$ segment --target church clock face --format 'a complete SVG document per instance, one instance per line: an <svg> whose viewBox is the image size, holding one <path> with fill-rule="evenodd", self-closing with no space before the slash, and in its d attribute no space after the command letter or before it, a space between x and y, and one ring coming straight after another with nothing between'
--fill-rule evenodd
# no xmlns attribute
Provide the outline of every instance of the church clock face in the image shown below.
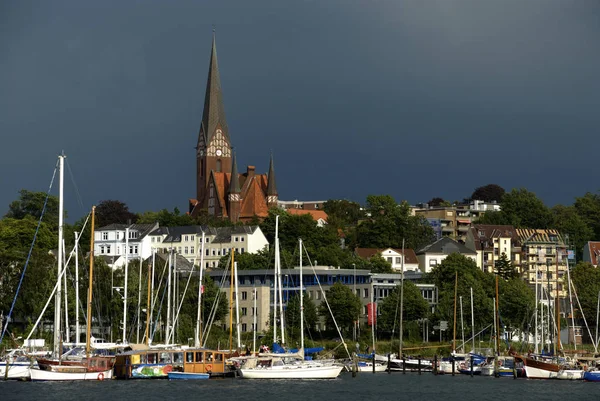
<svg viewBox="0 0 600 401"><path fill-rule="evenodd" d="M216 155L219 156L223 155L222 154L222 153L221 149L217 149L216 151Z"/></svg>

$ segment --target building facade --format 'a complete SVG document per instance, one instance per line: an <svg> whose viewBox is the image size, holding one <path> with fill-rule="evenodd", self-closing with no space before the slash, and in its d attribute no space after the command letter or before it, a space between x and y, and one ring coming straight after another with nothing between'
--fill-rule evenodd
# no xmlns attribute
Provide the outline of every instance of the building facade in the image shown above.
<svg viewBox="0 0 600 401"><path fill-rule="evenodd" d="M114 268L123 266L126 259L145 259L151 255L151 242L148 234L152 231L158 228L158 222L154 224L112 224L99 228L94 231L94 255L98 257L102 257L110 267Z"/></svg>
<svg viewBox="0 0 600 401"><path fill-rule="evenodd" d="M448 237L444 237L428 245L416 252L416 256L418 260L419 269L425 273L429 273L449 255L453 253L458 253L475 261L476 256L476 252L468 248L464 245Z"/></svg>
<svg viewBox="0 0 600 401"><path fill-rule="evenodd" d="M379 255L384 258L387 262L391 264L391 268L396 271L402 272L402 264L404 263L404 272L413 271L419 271L419 263L416 255L413 249L403 249L388 248L384 249L370 248L355 248L355 254L364 259L369 259L375 255Z"/></svg>
<svg viewBox="0 0 600 401"><path fill-rule="evenodd" d="M495 263L504 255L512 264L519 273L522 273L521 258L522 248L518 234L514 227L510 225L484 225L476 224L467 232L466 246L477 253L477 266L483 270L490 273L494 272Z"/></svg>

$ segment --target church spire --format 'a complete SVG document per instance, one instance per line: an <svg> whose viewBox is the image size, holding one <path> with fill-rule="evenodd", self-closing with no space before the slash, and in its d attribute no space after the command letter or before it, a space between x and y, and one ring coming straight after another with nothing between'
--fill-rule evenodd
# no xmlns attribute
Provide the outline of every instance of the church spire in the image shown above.
<svg viewBox="0 0 600 401"><path fill-rule="evenodd" d="M239 178L236 159L235 157L235 153L233 153L232 158L232 168L231 173L230 186L229 190L230 194L240 194L241 192L240 186L239 183Z"/></svg>
<svg viewBox="0 0 600 401"><path fill-rule="evenodd" d="M275 175L274 171L273 154L271 153L269 168L268 174L267 193L267 203L269 207L277 206L278 199L278 195L276 185Z"/></svg>
<svg viewBox="0 0 600 401"><path fill-rule="evenodd" d="M228 128L225 116L219 70L217 61L216 40L216 36L213 30L213 37L208 76L205 97L201 128L200 129L200 135L203 135L205 143L208 144L218 128L220 129L224 138L230 143Z"/></svg>

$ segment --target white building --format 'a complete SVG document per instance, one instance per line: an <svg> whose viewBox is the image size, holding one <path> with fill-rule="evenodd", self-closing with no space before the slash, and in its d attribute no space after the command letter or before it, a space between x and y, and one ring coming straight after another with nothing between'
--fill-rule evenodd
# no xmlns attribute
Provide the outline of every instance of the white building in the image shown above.
<svg viewBox="0 0 600 401"><path fill-rule="evenodd" d="M419 267L422 272L429 273L434 267L438 265L449 255L453 253L458 253L471 259L476 262L477 254L476 252L468 248L464 245L448 237L443 237L435 242L426 246L417 252L416 255L419 262Z"/></svg>
<svg viewBox="0 0 600 401"><path fill-rule="evenodd" d="M360 257L364 259L369 259L376 255L382 256L385 260L391 264L391 268L395 271L401 272L402 270L403 256L402 249L390 248L383 249L371 248L356 248L355 253ZM404 249L404 271L419 271L419 262L413 249Z"/></svg>
<svg viewBox="0 0 600 401"><path fill-rule="evenodd" d="M166 253L172 248L190 262L197 265L201 262L202 242L202 236L204 232L204 267L217 267L221 257L228 254L233 247L237 253L256 253L268 246L268 242L259 226L245 226L223 227L218 228L203 226L183 226L181 227L163 227L157 228L148 235L150 246L160 253Z"/></svg>
<svg viewBox="0 0 600 401"><path fill-rule="evenodd" d="M94 235L94 252L95 256L104 258L110 267L116 268L124 265L126 255L130 260L142 258L145 259L150 256L152 251L148 234L152 231L158 228L158 222L154 224L111 224L95 230Z"/></svg>

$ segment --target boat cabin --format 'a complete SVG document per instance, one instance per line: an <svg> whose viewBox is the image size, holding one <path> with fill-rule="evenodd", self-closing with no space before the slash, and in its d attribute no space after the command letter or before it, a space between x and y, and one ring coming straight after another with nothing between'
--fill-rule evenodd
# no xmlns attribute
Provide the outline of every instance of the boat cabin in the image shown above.
<svg viewBox="0 0 600 401"><path fill-rule="evenodd" d="M132 351L117 355L114 367L115 377L119 379L152 378L167 378L169 372L201 373L207 373L214 377L221 377L229 374L234 371L226 362L227 356L224 352L205 349L179 349L175 350L163 349L151 349L140 351Z"/></svg>

